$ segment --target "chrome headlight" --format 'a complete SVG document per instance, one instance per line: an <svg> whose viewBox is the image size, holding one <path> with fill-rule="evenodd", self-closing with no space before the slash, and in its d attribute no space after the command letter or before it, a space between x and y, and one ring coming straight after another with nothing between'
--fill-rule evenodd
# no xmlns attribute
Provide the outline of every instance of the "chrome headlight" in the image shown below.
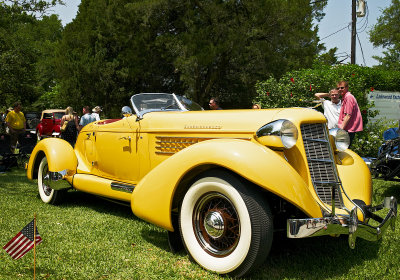
<svg viewBox="0 0 400 280"><path fill-rule="evenodd" d="M345 130L337 128L334 128L329 130L329 134L333 136L335 141L335 143L337 150L342 151L344 151L349 147L350 143L350 139L349 135Z"/></svg>
<svg viewBox="0 0 400 280"><path fill-rule="evenodd" d="M292 122L288 120L280 119L267 124L262 127L256 132L257 140L261 143L266 146L289 149L295 145L297 141L298 137L298 131L296 126Z"/></svg>

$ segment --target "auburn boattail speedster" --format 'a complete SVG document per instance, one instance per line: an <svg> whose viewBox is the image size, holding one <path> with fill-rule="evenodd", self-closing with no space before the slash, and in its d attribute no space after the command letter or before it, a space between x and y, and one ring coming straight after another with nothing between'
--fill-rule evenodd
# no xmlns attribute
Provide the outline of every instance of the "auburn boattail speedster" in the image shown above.
<svg viewBox="0 0 400 280"><path fill-rule="evenodd" d="M43 202L53 204L59 203L68 190L72 189L128 203L136 216L167 230L170 244L173 249L178 248L180 241L195 261L207 270L235 276L242 276L261 264L268 255L273 239L273 231L286 231L288 238L301 238L325 235L347 234L350 247L354 248L357 237L373 241L379 240L389 226L394 228L397 211L396 198L386 198L382 205L372 206L372 182L369 169L362 159L348 148L349 138L345 131L337 129L328 132L325 116L315 110L303 108L256 110L227 110L203 111L196 103L175 94L155 93L135 94L131 99L132 115L119 120L101 120L85 126L79 134L75 148L62 139L52 138L41 140L32 153L28 165L27 176L31 179L37 179L39 193ZM386 207L386 212L382 218L373 212ZM374 228L369 223L373 218L380 225Z"/></svg>

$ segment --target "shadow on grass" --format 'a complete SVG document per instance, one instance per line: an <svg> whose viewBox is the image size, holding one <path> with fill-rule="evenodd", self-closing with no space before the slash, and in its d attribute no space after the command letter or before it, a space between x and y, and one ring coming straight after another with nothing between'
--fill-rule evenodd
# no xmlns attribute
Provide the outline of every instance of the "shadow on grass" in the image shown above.
<svg viewBox="0 0 400 280"><path fill-rule="evenodd" d="M391 183L393 184L389 184L389 186L385 188L383 194L385 197L389 197L394 196L399 202L400 198L400 184L398 183Z"/></svg>
<svg viewBox="0 0 400 280"><path fill-rule="evenodd" d="M370 242L357 238L355 250L350 249L348 245L347 236L336 238L326 236L306 239L292 239L282 238L274 241L273 246L265 263L248 278L255 279L323 279L339 277L348 273L354 266L367 260L376 258L381 242Z"/></svg>
<svg viewBox="0 0 400 280"><path fill-rule="evenodd" d="M158 231L150 228L146 228L141 231L141 236L142 238L156 247L166 251L171 251L171 250L168 243L167 231L166 230ZM185 255L185 254L184 250L181 251L176 254L181 255Z"/></svg>
<svg viewBox="0 0 400 280"><path fill-rule="evenodd" d="M375 259L381 245L381 241L375 242L370 242L357 238L355 250L349 249L347 236L342 236L338 238L328 237L330 236L304 239L291 239L280 237L274 240L271 250L264 264L258 269L243 279L323 279L339 277L347 274L355 265L371 259ZM146 241L163 250L170 251L168 243L167 234L162 232L150 229L142 230L142 236ZM174 254L181 256L187 255L184 249Z"/></svg>
<svg viewBox="0 0 400 280"><path fill-rule="evenodd" d="M69 190L66 194L64 201L56 207L63 208L67 208L82 207L89 208L99 213L103 213L114 216L132 219L138 220L139 219L135 216L133 214L129 204L124 205L90 194L77 191L73 191ZM38 200L40 198L38 194Z"/></svg>

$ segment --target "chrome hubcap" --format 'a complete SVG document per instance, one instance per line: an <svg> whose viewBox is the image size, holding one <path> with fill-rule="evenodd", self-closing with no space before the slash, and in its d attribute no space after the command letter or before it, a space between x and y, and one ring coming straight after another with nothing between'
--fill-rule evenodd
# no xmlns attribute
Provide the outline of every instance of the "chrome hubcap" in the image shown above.
<svg viewBox="0 0 400 280"><path fill-rule="evenodd" d="M225 226L224 225L224 221L222 215L218 212L214 211L210 211L210 212L206 214L204 221L204 227L206 231L212 238L216 239L222 236L223 235Z"/></svg>

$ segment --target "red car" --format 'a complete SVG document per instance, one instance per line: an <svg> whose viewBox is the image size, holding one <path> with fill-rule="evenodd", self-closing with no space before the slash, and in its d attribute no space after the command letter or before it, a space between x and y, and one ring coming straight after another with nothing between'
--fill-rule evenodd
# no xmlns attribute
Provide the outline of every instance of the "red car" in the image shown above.
<svg viewBox="0 0 400 280"><path fill-rule="evenodd" d="M59 137L60 133L61 119L65 114L65 110L63 109L49 109L51 110L46 110L42 111L42 113L40 121L36 128L36 131L37 139L40 140L44 137Z"/></svg>

